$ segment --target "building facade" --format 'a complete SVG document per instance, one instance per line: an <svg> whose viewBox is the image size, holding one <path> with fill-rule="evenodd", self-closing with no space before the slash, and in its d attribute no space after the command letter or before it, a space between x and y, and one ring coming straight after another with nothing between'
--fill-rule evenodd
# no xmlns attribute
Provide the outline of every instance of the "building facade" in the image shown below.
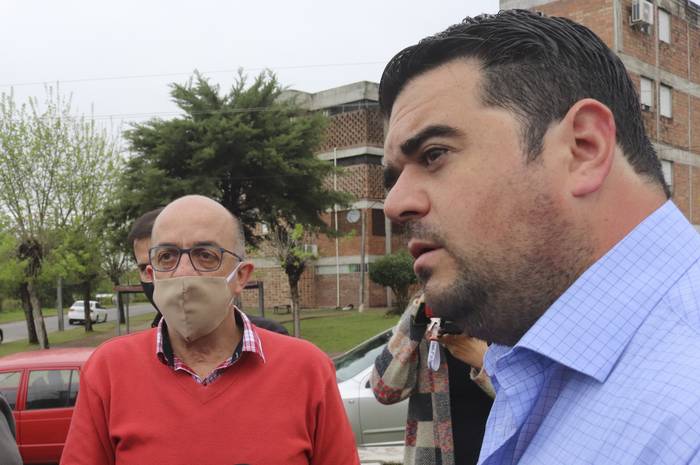
<svg viewBox="0 0 700 465"><path fill-rule="evenodd" d="M384 190L383 185L381 160L383 155L383 123L378 104L378 84L364 81L314 93L287 91L282 98L293 98L307 110L324 112L329 118L324 139L317 154L319 158L339 166L341 173L326 180L328 188L351 193L356 199L351 206L325 214L323 218L326 223L338 229L342 236L337 239L319 236L308 245L309 250L316 252L318 258L307 269L300 282L301 307L343 307L351 305L355 308L362 304L367 307L385 307L391 302L391 294L386 289L371 282L368 273L368 265L379 257L405 246L399 228L386 220L383 211ZM289 304L290 294L286 277L270 250L263 248L252 257L257 269L253 278L264 283L266 308ZM242 302L247 309L257 306L258 290L246 290Z"/></svg>

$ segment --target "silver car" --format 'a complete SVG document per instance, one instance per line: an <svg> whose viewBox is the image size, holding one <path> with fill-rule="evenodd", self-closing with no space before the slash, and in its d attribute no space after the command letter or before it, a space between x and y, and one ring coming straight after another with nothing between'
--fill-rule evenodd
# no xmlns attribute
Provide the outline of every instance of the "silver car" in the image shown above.
<svg viewBox="0 0 700 465"><path fill-rule="evenodd" d="M382 352L393 331L389 329L369 339L342 355L334 358L338 387L358 446L379 445L403 445L407 415L408 399L392 405L382 405L374 397L370 384L370 378L375 359Z"/></svg>

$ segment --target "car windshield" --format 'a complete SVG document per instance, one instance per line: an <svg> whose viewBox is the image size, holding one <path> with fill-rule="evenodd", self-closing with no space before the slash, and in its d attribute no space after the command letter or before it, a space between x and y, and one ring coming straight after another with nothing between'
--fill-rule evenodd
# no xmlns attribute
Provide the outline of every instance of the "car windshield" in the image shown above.
<svg viewBox="0 0 700 465"><path fill-rule="evenodd" d="M73 307L84 306L84 302L82 301L75 301L73 305Z"/></svg>
<svg viewBox="0 0 700 465"><path fill-rule="evenodd" d="M373 364L376 358L381 352L391 336L391 329L368 340L346 353L334 359L334 363L336 368L336 374L337 382L342 382L351 378Z"/></svg>

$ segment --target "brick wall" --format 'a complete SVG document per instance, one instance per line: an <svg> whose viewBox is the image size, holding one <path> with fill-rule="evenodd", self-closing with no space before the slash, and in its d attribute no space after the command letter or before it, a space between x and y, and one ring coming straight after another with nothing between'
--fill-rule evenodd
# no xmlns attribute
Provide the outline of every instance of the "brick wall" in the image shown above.
<svg viewBox="0 0 700 465"><path fill-rule="evenodd" d="M669 145L689 151L688 140L688 95L673 88L672 95L672 118L660 117L659 122L658 140Z"/></svg>
<svg viewBox="0 0 700 465"><path fill-rule="evenodd" d="M622 3L622 16L621 20L622 38L622 50L626 54L639 59L647 63L656 64L656 31L655 27L650 28L649 34L643 32L638 28L634 28L629 25L629 17L631 16L632 0L624 0ZM613 42L607 42L609 46Z"/></svg>
<svg viewBox="0 0 700 465"><path fill-rule="evenodd" d="M671 18L671 44L659 40L659 67L676 75L688 78L688 23L680 18L672 15Z"/></svg>
<svg viewBox="0 0 700 465"><path fill-rule="evenodd" d="M259 268L254 271L252 280L264 281L264 295L266 311L271 309L276 305L286 305L291 303L291 297L287 277L281 267L272 267L268 268ZM312 263L303 274L299 284L302 308L314 307L316 303L316 293L314 265ZM253 314L258 314L258 297L259 293L257 289L243 290L242 297L243 309Z"/></svg>
<svg viewBox="0 0 700 465"><path fill-rule="evenodd" d="M359 285L360 273L340 274L340 305L345 306L351 304L357 309L359 305ZM336 307L336 294L337 292L335 275L320 275L316 277L317 297L317 307ZM365 305L371 307L382 307L386 306L386 293L385 288L377 285L369 280L368 272L365 275L367 285L366 286Z"/></svg>
<svg viewBox="0 0 700 465"><path fill-rule="evenodd" d="M380 147L383 146L383 125L381 116L378 108L370 107L348 112L341 113L330 117L329 122L324 139L318 152L324 152L332 150L335 147L342 148L368 145Z"/></svg>
<svg viewBox="0 0 700 465"><path fill-rule="evenodd" d="M691 132L692 130L691 139L691 143L692 151L697 154L700 154L700 97L693 96L691 102L692 100L692 104L691 115L692 121Z"/></svg>
<svg viewBox="0 0 700 465"><path fill-rule="evenodd" d="M690 55L691 56L690 63L690 75L689 79L694 82L700 84L700 29L696 28L690 28L690 42L691 46Z"/></svg>
<svg viewBox="0 0 700 465"><path fill-rule="evenodd" d="M612 0L562 0L535 7L535 11L540 11L550 16L561 16L566 17L586 26L599 36L605 43L612 44L613 40L613 24L612 20L613 4Z"/></svg>
<svg viewBox="0 0 700 465"><path fill-rule="evenodd" d="M690 217L691 203L691 189L689 181L690 171L690 166L678 163L674 163L673 168L674 185L673 188L673 201L684 214L686 217Z"/></svg>

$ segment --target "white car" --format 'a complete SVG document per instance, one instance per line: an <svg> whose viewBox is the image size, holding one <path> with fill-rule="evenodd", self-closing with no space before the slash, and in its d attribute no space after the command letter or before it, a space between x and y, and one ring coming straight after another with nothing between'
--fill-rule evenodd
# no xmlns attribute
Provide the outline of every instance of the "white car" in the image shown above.
<svg viewBox="0 0 700 465"><path fill-rule="evenodd" d="M375 399L370 384L370 377L375 360L384 348L391 336L391 328L365 341L341 356L334 358L338 388L358 446L403 445L404 441L408 404L408 399L392 405L385 405L380 403Z"/></svg>
<svg viewBox="0 0 700 465"><path fill-rule="evenodd" d="M75 301L69 310L68 315L69 324L72 325L85 322L84 301L80 299L79 301ZM107 322L107 310L96 301L90 301L90 314L92 323L103 322Z"/></svg>

